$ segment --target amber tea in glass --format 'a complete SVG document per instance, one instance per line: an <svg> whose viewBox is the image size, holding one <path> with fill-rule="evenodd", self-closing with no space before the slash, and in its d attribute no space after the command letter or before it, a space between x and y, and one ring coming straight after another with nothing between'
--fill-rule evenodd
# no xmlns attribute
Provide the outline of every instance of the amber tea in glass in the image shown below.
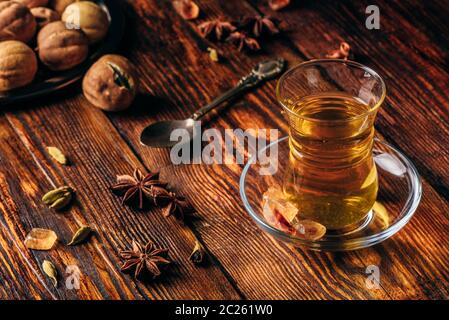
<svg viewBox="0 0 449 320"><path fill-rule="evenodd" d="M375 202L378 190L377 172L372 153L374 134L374 122L377 111L385 96L385 85L379 75L372 70L355 62L340 60L314 60L299 65L288 71L279 81L277 91L279 101L284 108L289 124L290 131L289 135L290 157L283 184L283 190L286 198L298 208L298 218L311 220L321 223L329 230L350 230L363 223Z"/></svg>

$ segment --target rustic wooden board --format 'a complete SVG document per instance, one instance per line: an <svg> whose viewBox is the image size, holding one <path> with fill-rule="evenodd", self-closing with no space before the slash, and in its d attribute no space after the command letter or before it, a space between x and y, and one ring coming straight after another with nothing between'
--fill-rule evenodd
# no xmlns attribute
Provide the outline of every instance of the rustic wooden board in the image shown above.
<svg viewBox="0 0 449 320"><path fill-rule="evenodd" d="M197 1L202 9L201 21L185 22L175 13L169 1L130 0L123 3L128 24L122 52L137 64L143 93L129 111L111 115L92 108L82 96L78 85L48 98L8 108L0 117L0 298L91 299L346 299L416 299L447 298L449 294L449 265L445 262L449 249L445 244L449 236L447 191L448 141L447 53L449 28L444 24L447 4L409 2L381 3L381 31L369 31L364 28L366 2L302 1L281 12L274 13L266 5L266 1ZM164 119L183 118L231 86L257 62L280 55L292 64L323 55L343 40L349 41L356 51L356 59L377 69L385 76L390 95L379 116L377 127L383 137L407 153L417 164L423 176L424 196L416 215L403 231L381 245L355 252L334 254L310 252L280 243L260 231L245 213L238 194L238 181L242 165L209 165L172 166L168 150L145 148L138 143L139 132L149 123ZM140 212L121 206L120 201L107 190L117 174L130 172L135 167L161 171L161 176L193 202L200 218L184 226L170 218L163 218L159 209ZM218 45L218 49L225 58L220 64L212 62L207 55L207 47L214 45L200 37L195 27L199 22L217 17L236 18L241 15L260 13L275 15L285 21L288 32L267 44L263 52L253 55L238 52L229 44ZM205 126L220 128L280 128L285 134L287 129L274 96L273 80L229 106ZM129 246L133 238L144 242L148 237L171 250L170 257L176 262L164 279L150 284L139 283L119 271L118 250ZM83 273L81 290L54 289L40 271L40 262L50 258L62 273L69 264L77 264ZM60 215L49 210L39 201L42 194L54 185L71 184L77 189L77 202L70 212ZM23 238L30 229L37 226L53 228L62 238L56 249L49 252L29 252L23 245ZM63 246L80 223L91 223L98 232L88 245L72 248ZM211 254L211 262L205 267L195 267L187 260L196 237L200 239ZM63 167L53 162L45 152L47 145L54 145L65 151L73 162L71 166ZM381 289L367 290L365 268L371 264L380 265ZM415 20L426 21L418 26Z"/></svg>

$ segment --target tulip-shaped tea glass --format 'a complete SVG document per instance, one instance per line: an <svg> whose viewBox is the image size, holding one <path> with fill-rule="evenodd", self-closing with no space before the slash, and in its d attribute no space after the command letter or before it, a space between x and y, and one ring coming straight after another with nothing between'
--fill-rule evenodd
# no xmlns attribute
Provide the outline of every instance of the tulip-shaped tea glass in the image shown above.
<svg viewBox="0 0 449 320"><path fill-rule="evenodd" d="M378 177L373 157L374 125L376 115L384 100L386 92L385 85L381 77L374 71L358 63L341 60L313 60L299 65L286 72L279 81L277 89L277 97L285 112L289 125L289 160L282 187L286 198L298 208L298 215L302 218L317 222L325 226L329 231L346 232L363 225L376 200L378 189Z"/></svg>
<svg viewBox="0 0 449 320"><path fill-rule="evenodd" d="M404 227L412 217L420 202L422 191L419 175L413 163L395 147L374 137L374 123L377 113L385 98L385 84L376 72L358 63L342 60L313 60L299 65L286 72L278 82L277 97L284 110L289 126L289 136L272 142L250 158L243 170L240 179L240 193L244 208L260 228L280 240L314 250L338 251L365 248L386 240Z"/></svg>

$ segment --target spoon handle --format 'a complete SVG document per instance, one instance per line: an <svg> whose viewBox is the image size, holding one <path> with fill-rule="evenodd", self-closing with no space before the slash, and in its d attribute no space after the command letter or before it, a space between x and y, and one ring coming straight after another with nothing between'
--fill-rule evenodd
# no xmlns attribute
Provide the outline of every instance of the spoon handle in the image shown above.
<svg viewBox="0 0 449 320"><path fill-rule="evenodd" d="M196 121L201 118L210 111L215 108L222 103L228 100L249 89L254 87L260 83L265 80L273 77L281 73L283 69L284 65L284 60L280 59L274 60L260 63L247 75L240 80L235 87L227 91L223 94L215 99L207 105L203 107L194 113L190 118Z"/></svg>

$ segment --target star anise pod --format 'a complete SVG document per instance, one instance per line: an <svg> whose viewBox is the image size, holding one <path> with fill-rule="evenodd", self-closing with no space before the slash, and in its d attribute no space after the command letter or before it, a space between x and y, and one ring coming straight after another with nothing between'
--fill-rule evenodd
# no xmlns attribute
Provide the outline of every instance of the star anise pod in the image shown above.
<svg viewBox="0 0 449 320"><path fill-rule="evenodd" d="M346 42L342 42L339 47L339 49L334 50L330 52L330 53L326 55L326 58L333 59L342 59L346 60L350 57L351 53L351 49L350 45Z"/></svg>
<svg viewBox="0 0 449 320"><path fill-rule="evenodd" d="M165 186L167 185L159 180L159 173L150 173L144 176L139 169L135 169L133 175L134 176L126 175L121 175L117 176L117 183L111 187L113 192L122 197L122 203L129 203L137 201L139 209L143 209L144 201L146 199L152 200L156 204L158 197L166 191Z"/></svg>
<svg viewBox="0 0 449 320"><path fill-rule="evenodd" d="M134 276L136 280L142 275L144 271L148 272L152 277L153 279L157 277L161 274L160 266L169 265L171 262L167 259L168 249L156 249L153 242L149 241L143 248L139 242L133 240L132 245L132 250L125 250L120 252L120 257L125 260L125 261L120 269L124 272L134 271Z"/></svg>
<svg viewBox="0 0 449 320"><path fill-rule="evenodd" d="M232 43L236 45L237 46L239 51L246 49L250 51L255 51L260 50L260 46L257 40L248 36L245 33L237 31L231 34L226 40L227 41Z"/></svg>
<svg viewBox="0 0 449 320"><path fill-rule="evenodd" d="M183 221L186 215L191 215L194 211L193 207L191 205L184 197L178 196L174 193L173 192L169 192L168 194L168 198L165 199L169 202L166 206L163 211L164 216L168 217L169 216L174 215L178 220Z"/></svg>
<svg viewBox="0 0 449 320"><path fill-rule="evenodd" d="M273 35L279 33L280 31L278 28L279 21L277 19L267 16L256 16L254 17L247 17L243 18L241 22L241 26L252 33L255 37L259 37L265 34L269 35Z"/></svg>
<svg viewBox="0 0 449 320"><path fill-rule="evenodd" d="M237 29L232 23L227 21L223 21L219 19L208 21L201 23L198 27L200 34L204 37L210 39L221 40L229 34L233 32Z"/></svg>

